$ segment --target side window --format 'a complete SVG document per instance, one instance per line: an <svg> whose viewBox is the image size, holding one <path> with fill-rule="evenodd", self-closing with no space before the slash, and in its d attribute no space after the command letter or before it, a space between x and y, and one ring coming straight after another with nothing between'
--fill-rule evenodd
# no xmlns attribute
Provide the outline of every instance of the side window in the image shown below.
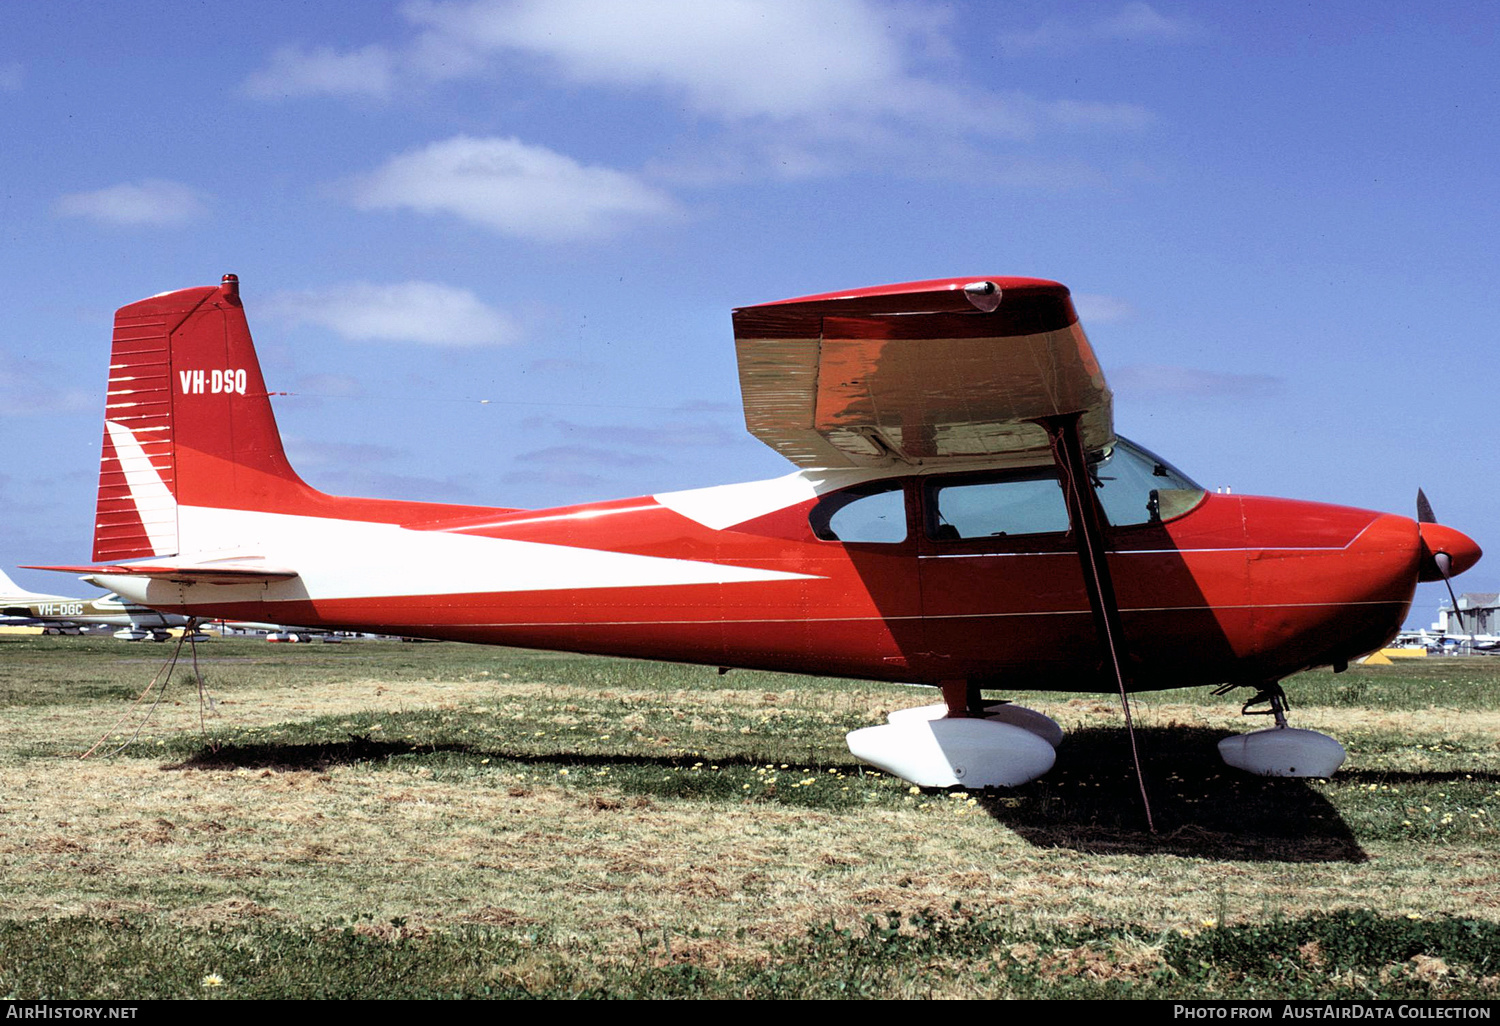
<svg viewBox="0 0 1500 1026"><path fill-rule="evenodd" d="M823 496L811 510L808 521L816 537L822 540L850 543L897 543L905 541L908 535L904 482L883 481L842 490Z"/></svg>
<svg viewBox="0 0 1500 1026"><path fill-rule="evenodd" d="M1070 525L1064 496L1054 470L1013 472L1000 477L929 483L926 498L928 537L938 541L946 541L1066 532Z"/></svg>

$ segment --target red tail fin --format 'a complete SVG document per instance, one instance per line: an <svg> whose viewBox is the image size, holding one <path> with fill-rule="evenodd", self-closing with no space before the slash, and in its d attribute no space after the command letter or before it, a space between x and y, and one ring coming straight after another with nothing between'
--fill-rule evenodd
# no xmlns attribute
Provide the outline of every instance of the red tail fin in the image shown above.
<svg viewBox="0 0 1500 1026"><path fill-rule="evenodd" d="M513 511L507 508L330 496L305 485L287 461L240 300L237 277L226 274L220 287L202 287L166 293L117 310L107 396L93 559L102 563L237 547L256 541L237 529L226 531L191 515L180 515L183 508L223 509L396 523L423 523Z"/></svg>
<svg viewBox="0 0 1500 1026"><path fill-rule="evenodd" d="M93 559L103 562L178 553L178 505L274 511L296 507L319 495L303 483L286 460L233 275L225 275L222 285L167 293L123 307L116 314L106 411Z"/></svg>

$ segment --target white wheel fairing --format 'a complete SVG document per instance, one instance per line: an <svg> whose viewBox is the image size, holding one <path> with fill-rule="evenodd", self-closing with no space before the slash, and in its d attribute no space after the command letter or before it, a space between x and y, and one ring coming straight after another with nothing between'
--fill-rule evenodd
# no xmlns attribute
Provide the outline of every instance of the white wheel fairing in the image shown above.
<svg viewBox="0 0 1500 1026"><path fill-rule="evenodd" d="M985 707L987 719L1019 727L1037 736L1054 748L1061 744L1064 734L1062 727L1050 717L1035 710L1009 703L1003 703Z"/></svg>
<svg viewBox="0 0 1500 1026"><path fill-rule="evenodd" d="M1330 778L1347 757L1344 747L1330 736L1314 731L1295 728L1271 728L1265 730L1229 737L1220 741L1218 747L1222 759L1229 766L1262 776L1301 778Z"/></svg>
<svg viewBox="0 0 1500 1026"><path fill-rule="evenodd" d="M848 748L856 757L920 787L1014 787L1028 782L1051 770L1057 756L1051 745L1026 729L990 719L964 718L927 719L919 716L909 716L892 723L856 730L847 735Z"/></svg>
<svg viewBox="0 0 1500 1026"><path fill-rule="evenodd" d="M985 707L986 719L1019 727L1039 737L1055 749L1063 740L1064 732L1060 725L1050 717L1031 709L1010 703L997 703ZM888 722L892 724L916 720L929 721L947 717L947 707L945 703L937 703L918 707L896 710L888 714Z"/></svg>

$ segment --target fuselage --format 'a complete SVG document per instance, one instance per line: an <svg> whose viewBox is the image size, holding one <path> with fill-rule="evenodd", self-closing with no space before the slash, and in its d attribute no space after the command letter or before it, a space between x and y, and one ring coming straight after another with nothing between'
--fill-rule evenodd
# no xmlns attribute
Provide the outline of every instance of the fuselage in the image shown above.
<svg viewBox="0 0 1500 1026"><path fill-rule="evenodd" d="M119 577L120 592L154 608L187 614L740 667L935 684L960 678L991 687L1072 691L1111 690L1076 549L1066 524L1022 508L1023 530L964 535L933 508L948 487L1037 478L1035 471L959 474L800 473L769 481L536 511L494 510L441 518L430 505L376 503L366 520L180 506L184 532L256 539L256 554L298 570L296 579L244 585L188 585ZM1130 686L1136 690L1276 679L1309 666L1340 663L1379 647L1397 633L1409 607L1423 556L1417 523L1406 517L1305 501L1179 492L1178 509L1108 530L1107 555L1120 606Z"/></svg>

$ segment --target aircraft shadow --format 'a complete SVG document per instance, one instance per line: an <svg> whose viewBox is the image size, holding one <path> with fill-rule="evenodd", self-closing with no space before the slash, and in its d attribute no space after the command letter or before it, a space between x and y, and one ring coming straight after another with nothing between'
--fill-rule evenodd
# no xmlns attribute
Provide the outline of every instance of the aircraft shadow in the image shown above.
<svg viewBox="0 0 1500 1026"><path fill-rule="evenodd" d="M680 755L647 756L636 754L621 755L560 753L527 754L460 743L414 745L409 742L375 740L362 735L351 735L347 741L300 744L229 744L207 747L179 763L162 766L164 770L203 770L270 769L281 771L323 771L333 767L380 761L415 754L443 753L502 759L511 763L552 765L561 762L582 767L635 766L657 766L666 769L681 768L685 762ZM758 756L732 755L714 758L717 765L758 767L766 761Z"/></svg>
<svg viewBox="0 0 1500 1026"><path fill-rule="evenodd" d="M1305 780L1258 778L1224 766L1215 746L1228 732L1203 727L1139 728L1136 733L1156 825L1154 834L1147 829L1126 732L1121 728L1088 728L1068 734L1058 751L1058 762L1049 774L1020 788L989 791L980 801L993 818L1034 845L1102 854L1166 854L1232 860L1298 862L1362 862L1368 858L1332 805ZM347 740L315 743L230 744L207 747L179 763L162 767L168 770L271 769L281 771L325 771L333 767L381 761L417 753L445 753L502 758L521 763L556 763L560 758L581 766L682 766L682 756L521 754L462 743L423 745L351 735ZM757 755L724 755L713 760L719 765L756 766L765 761ZM1381 773L1382 782L1399 782L1400 775ZM1408 774L1413 782L1433 776Z"/></svg>
<svg viewBox="0 0 1500 1026"><path fill-rule="evenodd" d="M178 763L162 766L163 770L205 770L270 769L283 772L308 771L324 771L333 767L351 765L363 762L382 761L410 753L414 750L410 743L374 740L364 736L351 735L347 741L294 744L271 743L261 744L208 744L200 751ZM469 751L465 745L422 746L421 751Z"/></svg>
<svg viewBox="0 0 1500 1026"><path fill-rule="evenodd" d="M1127 732L1122 728L1089 728L1068 734L1058 750L1057 764L1045 777L1010 791L996 791L984 804L994 818L1036 845L1098 853L1167 854L1233 860L1299 862L1363 862L1368 858L1337 811L1314 787L1304 780L1255 777L1222 764L1215 744L1229 733L1220 729L1177 727L1136 729L1136 737L1157 832L1148 831Z"/></svg>

